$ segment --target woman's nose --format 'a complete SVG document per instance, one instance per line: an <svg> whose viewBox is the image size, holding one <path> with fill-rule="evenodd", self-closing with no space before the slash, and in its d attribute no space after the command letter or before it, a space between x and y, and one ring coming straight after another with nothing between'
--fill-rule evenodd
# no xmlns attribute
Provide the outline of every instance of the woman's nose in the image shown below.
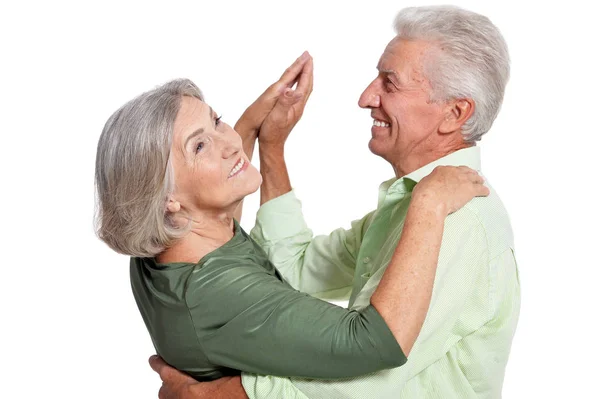
<svg viewBox="0 0 600 399"><path fill-rule="evenodd" d="M222 155L224 159L230 158L240 152L242 148L242 141L240 136L230 126L227 130L226 134L222 137L223 141L223 148Z"/></svg>

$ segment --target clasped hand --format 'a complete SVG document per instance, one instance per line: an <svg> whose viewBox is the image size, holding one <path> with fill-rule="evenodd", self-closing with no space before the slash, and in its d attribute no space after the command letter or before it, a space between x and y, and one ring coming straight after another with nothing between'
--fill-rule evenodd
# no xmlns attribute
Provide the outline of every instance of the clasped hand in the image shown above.
<svg viewBox="0 0 600 399"><path fill-rule="evenodd" d="M274 83L248 107L235 125L235 129L244 140L257 138L261 148L271 147L282 148L291 131L302 116L306 104L313 88L313 61L308 52L304 52L291 66L287 68L278 81Z"/></svg>

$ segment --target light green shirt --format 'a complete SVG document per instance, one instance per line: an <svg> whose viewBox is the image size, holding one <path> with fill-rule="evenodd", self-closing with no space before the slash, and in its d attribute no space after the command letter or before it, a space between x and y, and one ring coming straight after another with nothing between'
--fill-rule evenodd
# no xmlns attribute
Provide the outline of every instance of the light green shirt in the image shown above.
<svg viewBox="0 0 600 399"><path fill-rule="evenodd" d="M441 398L499 398L511 344L519 315L520 289L511 228L507 213L496 192L490 186L491 194L487 197L474 199L459 211L447 217L431 303L421 332L405 366L350 379L325 381L242 374L242 382L249 398L341 398ZM377 209L351 224L350 230L338 229L327 236L313 237L302 216L301 205L292 192L265 203L258 211L257 224L250 234L265 250L282 275L293 287L319 297L331 299L351 290L349 308L360 309L368 305L399 240L414 185L439 165L465 165L480 171L480 151L476 146L458 151L425 166L402 178L390 180L381 184Z"/></svg>

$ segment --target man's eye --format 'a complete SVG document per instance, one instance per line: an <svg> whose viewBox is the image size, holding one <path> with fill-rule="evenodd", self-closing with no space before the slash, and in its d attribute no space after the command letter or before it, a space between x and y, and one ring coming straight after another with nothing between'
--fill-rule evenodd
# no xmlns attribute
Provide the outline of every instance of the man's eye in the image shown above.
<svg viewBox="0 0 600 399"><path fill-rule="evenodd" d="M215 121L215 126L218 126L221 122L222 116L220 116L216 118Z"/></svg>
<svg viewBox="0 0 600 399"><path fill-rule="evenodd" d="M197 147L196 149L196 153L200 152L204 146L204 143L202 142L200 142Z"/></svg>
<svg viewBox="0 0 600 399"><path fill-rule="evenodd" d="M393 91L397 90L397 87L391 80L387 79L385 81L385 89L388 91Z"/></svg>

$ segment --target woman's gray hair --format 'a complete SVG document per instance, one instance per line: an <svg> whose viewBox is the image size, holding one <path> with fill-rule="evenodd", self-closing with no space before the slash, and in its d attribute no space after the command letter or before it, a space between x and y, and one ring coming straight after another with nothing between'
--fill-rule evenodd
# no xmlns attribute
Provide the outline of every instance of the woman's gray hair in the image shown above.
<svg viewBox="0 0 600 399"><path fill-rule="evenodd" d="M406 7L398 13L394 25L398 38L430 41L436 45L436 50L424 66L424 73L433 88L432 101L443 101L455 98L471 98L475 103L474 115L463 125L463 135L466 142L480 141L482 135L488 131L499 112L510 73L510 61L506 43L497 27L485 16L453 6Z"/></svg>
<svg viewBox="0 0 600 399"><path fill-rule="evenodd" d="M137 97L119 108L106 122L97 146L95 178L98 202L96 217L96 233L109 247L122 254L141 257L153 257L160 253L185 233L186 229L175 226L165 209L174 187L174 180L170 158L174 124L184 95L203 100L203 96L199 88L190 80L178 78Z"/></svg>

